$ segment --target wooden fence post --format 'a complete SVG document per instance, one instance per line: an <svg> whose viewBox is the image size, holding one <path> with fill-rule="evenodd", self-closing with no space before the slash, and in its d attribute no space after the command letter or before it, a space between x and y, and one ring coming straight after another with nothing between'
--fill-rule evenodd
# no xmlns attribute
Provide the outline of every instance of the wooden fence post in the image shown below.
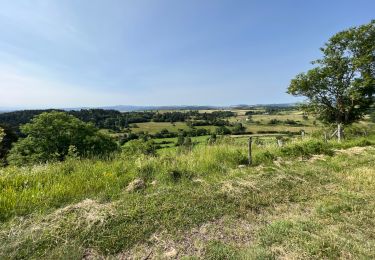
<svg viewBox="0 0 375 260"><path fill-rule="evenodd" d="M305 131L303 129L301 132L301 139L303 139L305 135Z"/></svg>
<svg viewBox="0 0 375 260"><path fill-rule="evenodd" d="M251 165L252 163L252 137L249 137L248 144L248 164Z"/></svg>
<svg viewBox="0 0 375 260"><path fill-rule="evenodd" d="M339 122L337 132L338 142L341 142L343 134L342 128L342 124L340 123Z"/></svg>
<svg viewBox="0 0 375 260"><path fill-rule="evenodd" d="M324 140L326 144L328 142L328 138L326 130L324 133Z"/></svg>

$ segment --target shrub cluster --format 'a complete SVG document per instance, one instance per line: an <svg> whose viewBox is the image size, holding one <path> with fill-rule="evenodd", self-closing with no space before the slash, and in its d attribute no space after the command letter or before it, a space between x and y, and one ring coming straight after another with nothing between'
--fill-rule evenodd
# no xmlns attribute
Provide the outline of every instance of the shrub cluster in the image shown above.
<svg viewBox="0 0 375 260"><path fill-rule="evenodd" d="M68 156L69 152L74 151L75 155L80 157L95 156L106 156L117 150L117 145L109 136L102 133L91 124L85 123L71 115L64 112L59 112L56 111L43 113L37 116L29 123L21 126L22 135L26 136L15 143L9 153L8 160L10 164L19 165L44 163L54 161L62 161Z"/></svg>

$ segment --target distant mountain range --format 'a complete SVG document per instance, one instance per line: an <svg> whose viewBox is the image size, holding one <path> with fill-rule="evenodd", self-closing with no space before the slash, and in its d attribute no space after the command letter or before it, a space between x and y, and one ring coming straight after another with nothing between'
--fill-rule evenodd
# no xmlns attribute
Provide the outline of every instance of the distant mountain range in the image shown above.
<svg viewBox="0 0 375 260"><path fill-rule="evenodd" d="M159 106L137 106L121 105L111 106L97 107L95 108L110 110L117 110L123 112L130 111L134 111L157 110L201 110L224 109L250 109L256 107L286 107L295 106L297 103L284 103L282 104L261 104L251 105L243 104L227 106L222 106L188 105L181 105ZM93 108L95 107L82 107L80 108L67 108L63 110L76 110Z"/></svg>
<svg viewBox="0 0 375 260"><path fill-rule="evenodd" d="M95 108L109 110L117 110L122 112L135 111L156 110L193 110L214 109L218 109L221 107L213 106L187 106L189 105L183 106L174 105L166 106L141 106L121 105L116 105L114 106L93 107L68 108L63 109L66 110L75 110L86 109Z"/></svg>
<svg viewBox="0 0 375 260"><path fill-rule="evenodd" d="M227 106L221 106L189 105L185 105L155 106L144 106L122 105L109 106L95 107L87 107L65 108L57 108L68 111L72 110L91 109L95 108L99 109L112 110L117 110L123 112L134 111L157 110L201 110L224 109L251 109L255 107L288 107L297 105L297 103L284 103L280 104L261 104L251 105L243 104ZM8 112L20 110L28 110L31 108L14 108L0 107L0 112Z"/></svg>

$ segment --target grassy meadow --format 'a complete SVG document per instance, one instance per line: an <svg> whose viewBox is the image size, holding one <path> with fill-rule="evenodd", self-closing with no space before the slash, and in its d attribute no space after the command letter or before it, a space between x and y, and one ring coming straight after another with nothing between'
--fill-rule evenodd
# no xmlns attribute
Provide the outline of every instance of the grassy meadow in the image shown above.
<svg viewBox="0 0 375 260"><path fill-rule="evenodd" d="M246 132L253 133L253 134L267 132L291 132L296 133L303 129L306 133L310 133L318 129L321 125L311 116L305 120L303 117L303 113L297 110L282 111L275 114L268 114L260 109L254 110L256 112L261 112L261 114L257 114L251 115L251 121L248 120L248 116L245 113L252 110L240 110L234 109L229 111L235 112L235 115L226 119L231 123L242 123L246 129ZM135 133L146 132L150 134L154 134L159 132L164 129L166 129L171 132L177 132L180 130L187 130L189 127L186 122L146 122L142 123L131 124L130 127L131 131ZM207 125L205 126L196 126L197 129L204 128L214 132L217 126ZM292 120L297 122L297 125L292 125L284 123L287 120ZM199 113L211 113L218 110L199 110ZM274 124L270 124L270 120L278 120L278 122ZM175 112L174 111L167 111L159 111L160 113Z"/></svg>
<svg viewBox="0 0 375 260"><path fill-rule="evenodd" d="M180 129L186 129L189 127L185 124L187 123L179 122L172 123L168 122L148 122L144 123L137 123L132 125L131 128L133 132L137 133L142 131L145 132L152 134L159 132L163 129L168 129L166 130L173 132L177 132L179 128Z"/></svg>
<svg viewBox="0 0 375 260"><path fill-rule="evenodd" d="M333 140L326 143L320 138L310 137L285 139L285 147L277 147L274 136L255 139L253 147L253 166L246 166L247 154L246 137L231 138L225 137L219 138L214 145L205 144L204 137L193 141L199 144L190 149L175 147L159 150L158 155L126 154L117 155L107 159L88 159L70 158L64 162L24 167L8 167L0 169L0 259L46 258L51 259L143 259L147 258L224 259L370 259L375 257L374 249L375 243L374 233L375 217L374 207L375 185L375 134L362 137L349 138L340 144ZM128 190L129 184L136 179L144 180L145 185L137 190Z"/></svg>

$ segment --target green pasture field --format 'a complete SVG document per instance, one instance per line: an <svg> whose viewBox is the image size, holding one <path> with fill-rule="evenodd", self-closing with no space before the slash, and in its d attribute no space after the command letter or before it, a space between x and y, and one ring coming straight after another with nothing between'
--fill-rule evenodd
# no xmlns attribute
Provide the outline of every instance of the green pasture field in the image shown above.
<svg viewBox="0 0 375 260"><path fill-rule="evenodd" d="M230 138L226 136L211 145L197 145L190 149L166 149L157 156L138 154L122 154L106 159L86 159L72 158L66 161L26 167L9 167L0 169L0 259L130 259L165 259L171 255L186 259L375 259L375 240L374 236L375 216L374 208L375 184L374 174L375 135L344 140L341 144L333 140L326 143L309 137L303 140L296 138L287 142L283 148L276 147L273 137L264 137L267 142L254 144L253 166L246 166L247 154L246 137ZM142 179L146 184L138 190L128 190L129 185L136 179ZM205 137L195 139L203 141Z"/></svg>
<svg viewBox="0 0 375 260"><path fill-rule="evenodd" d="M239 111L234 109L233 111L240 114L235 117L228 118L230 122L240 122L246 127L246 131L254 133L261 131L275 131L282 132L284 131L297 132L303 129L306 133L310 133L318 128L313 124L314 119L310 117L308 120L303 120L302 114L293 111L289 114L283 115L252 115L253 121L259 121L259 124L246 121L247 116L242 115L248 110ZM132 132L137 133L142 132L147 132L151 134L154 134L161 131L161 130L166 129L171 132L178 132L179 128L185 130L189 128L185 122L177 122L173 123L167 122L146 122L144 123L139 123L135 124L139 127L131 127ZM274 125L269 125L268 123L271 119L275 119L283 121L287 119L298 121L305 125L301 126L286 125L288 124L281 123ZM208 129L213 133L217 127L215 126L196 126L196 128L203 128ZM206 111L212 111L211 109Z"/></svg>
<svg viewBox="0 0 375 260"><path fill-rule="evenodd" d="M132 132L137 133L144 131L142 132L147 132L151 134L154 134L161 131L162 129L166 129L171 132L178 132L179 129L186 129L189 127L183 122L177 122L173 123L167 122L146 122L144 123L137 123L135 124L139 127L135 127L137 128L131 127Z"/></svg>
<svg viewBox="0 0 375 260"><path fill-rule="evenodd" d="M272 131L281 132L287 132L298 133L303 129L308 135L322 128L322 124L310 115L307 120L304 120L302 116L302 112L296 110L284 111L274 115L264 114L256 115L252 115L252 122L246 121L247 116L243 115L249 110L231 110L237 114L237 116L229 118L229 121L233 123L238 122L242 123L246 128L246 132L250 132L254 134L261 132L268 132ZM187 130L189 128L185 122L177 122L173 123L167 122L148 122L144 123L137 123L138 128L130 128L133 133L146 132L153 134L160 132L161 130L166 129L171 132L178 132L179 129ZM203 128L208 129L213 133L217 127L215 126L196 126L196 128ZM284 123L287 119L295 121L303 125L289 125ZM271 126L269 123L273 118L282 122ZM365 120L354 125L368 125L369 121ZM211 112L216 110L200 110L200 112Z"/></svg>

